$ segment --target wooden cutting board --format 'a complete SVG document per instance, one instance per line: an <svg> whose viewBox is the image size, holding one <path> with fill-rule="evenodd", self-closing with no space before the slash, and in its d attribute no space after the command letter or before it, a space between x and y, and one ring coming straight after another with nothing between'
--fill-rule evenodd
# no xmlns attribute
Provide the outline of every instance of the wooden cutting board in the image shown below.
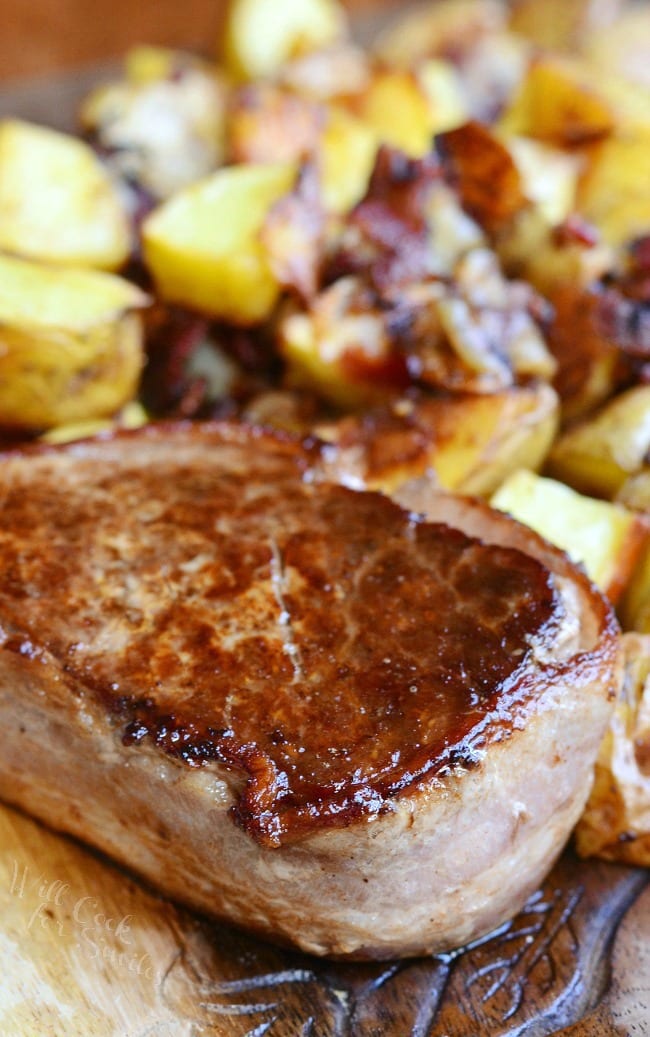
<svg viewBox="0 0 650 1037"><path fill-rule="evenodd" d="M5 1037L354 1037L535 1037L566 1030L567 1037L641 1037L650 1033L650 889L647 872L599 863L577 862L568 852L519 917L492 936L462 953L404 962L363 965L332 964L276 948L204 920L161 900L108 861L7 807L0 807L0 1034Z"/></svg>

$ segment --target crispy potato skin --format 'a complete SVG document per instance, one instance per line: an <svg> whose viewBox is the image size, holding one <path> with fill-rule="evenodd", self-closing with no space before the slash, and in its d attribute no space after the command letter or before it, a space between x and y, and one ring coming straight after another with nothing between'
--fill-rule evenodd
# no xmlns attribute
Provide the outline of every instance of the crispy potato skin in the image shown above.
<svg viewBox="0 0 650 1037"><path fill-rule="evenodd" d="M638 386L621 393L586 420L572 427L562 434L551 450L548 466L550 473L583 493L611 498L616 496L628 478L641 470L650 447L650 386Z"/></svg>
<svg viewBox="0 0 650 1037"><path fill-rule="evenodd" d="M594 785L584 812L577 826L575 836L577 852L582 856L597 856L609 861L619 861L638 866L650 867L650 635L626 634L623 638L625 654L625 678L596 763Z"/></svg>
<svg viewBox="0 0 650 1037"><path fill-rule="evenodd" d="M143 244L146 261L152 272L160 295L167 302L180 304L210 316L244 326L259 323L269 316L280 294L280 283L274 274L259 233L274 203L292 190L297 168L291 163L272 164L235 166L221 170L178 193L148 216L143 225Z"/></svg>
<svg viewBox="0 0 650 1037"><path fill-rule="evenodd" d="M644 518L619 505L582 496L563 484L525 470L521 470L512 474L493 495L491 502L493 506L514 516L566 551L574 561L584 565L589 576L613 603L617 603L633 575L648 545L650 526Z"/></svg>
<svg viewBox="0 0 650 1037"><path fill-rule="evenodd" d="M69 135L19 120L6 120L0 124L0 249L31 259L70 266L85 266L114 271L123 265L131 251L131 229L124 206L113 182L89 145Z"/></svg>
<svg viewBox="0 0 650 1037"><path fill-rule="evenodd" d="M313 430L328 442L336 443L350 475L369 488L392 494L409 479L426 477L446 491L479 496L488 496L513 472L522 466L535 470L541 466L556 432L558 421L558 399L549 386L540 383L483 396L457 394L416 400L402 399L368 413L312 425Z"/></svg>
<svg viewBox="0 0 650 1037"><path fill-rule="evenodd" d="M96 271L50 267L0 254L0 425L8 429L31 431L111 416L135 396L144 360L142 319L138 311L148 303L147 296L124 279Z"/></svg>
<svg viewBox="0 0 650 1037"><path fill-rule="evenodd" d="M141 317L134 313L126 313L107 319L82 332L64 328L36 332L28 328L0 327L0 424L6 427L29 430L46 428L110 416L135 396L143 363Z"/></svg>
<svg viewBox="0 0 650 1037"><path fill-rule="evenodd" d="M233 0L229 7L223 39L223 57L227 69L236 78L242 80L270 76L278 72L286 61L297 54L306 53L347 37L347 22L343 8L334 0L283 0L281 7L273 0Z"/></svg>

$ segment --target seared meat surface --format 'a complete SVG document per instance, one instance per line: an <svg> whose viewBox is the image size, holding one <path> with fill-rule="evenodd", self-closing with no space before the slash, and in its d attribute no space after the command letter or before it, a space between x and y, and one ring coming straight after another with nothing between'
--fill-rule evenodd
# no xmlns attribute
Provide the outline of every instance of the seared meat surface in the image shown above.
<svg viewBox="0 0 650 1037"><path fill-rule="evenodd" d="M58 448L7 455L1 463L3 521L0 533L0 714L4 722L0 790L4 796L105 849L173 894L212 912L322 953L361 954L412 953L469 938L507 913L560 849L583 802L618 665L613 623L606 606L561 554L486 507L439 498L434 522L377 494L355 491L326 480L321 448L240 425L158 427ZM473 824L491 798L493 815L480 821L517 848L516 888L507 903L479 902L468 920L449 917L449 888L409 890L409 866L400 865L404 824L413 829L412 868L438 866L434 842L458 828L448 850L462 875ZM345 874L358 867L352 886L401 876L418 917L400 934L370 900L372 890L352 896L352 918L336 921L330 901L344 899ZM521 789L504 830L501 800L514 801L510 787L548 766L534 790ZM533 758L528 758L530 733L550 725ZM232 890L247 879L257 885L248 901ZM510 771L496 794L490 765ZM464 882L465 899L481 871ZM453 803L457 816L435 819ZM275 869L285 884L268 886ZM133 788L134 771L147 780Z"/></svg>

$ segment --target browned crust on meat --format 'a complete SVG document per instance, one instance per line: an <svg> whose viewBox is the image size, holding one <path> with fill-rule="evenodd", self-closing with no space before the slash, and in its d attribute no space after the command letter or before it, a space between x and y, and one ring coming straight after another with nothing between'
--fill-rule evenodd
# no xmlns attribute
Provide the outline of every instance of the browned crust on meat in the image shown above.
<svg viewBox="0 0 650 1037"><path fill-rule="evenodd" d="M474 734L485 739L473 755L449 755L443 767L420 776L375 812L363 813L335 827L316 827L271 849L232 821L231 811L243 802L246 770L214 759L194 767L156 745L150 736L130 745L123 745L124 719L97 693L77 657L74 673L47 649L50 623L33 639L25 639L0 654L0 795L62 830L93 843L168 894L200 910L308 951L340 957L385 958L441 951L471 941L512 916L551 866L582 810L590 786L593 763L611 709L609 699L621 676L616 625L604 600L563 555L514 522L479 503L433 494L425 482L412 485L406 505L463 531L444 542L493 544L523 550L570 587L576 600L570 611L581 625L571 653L537 639L538 657L501 688L495 707L478 718ZM100 457L122 469L128 458L143 464L149 446L166 442L177 466L210 467L216 447L246 441L265 456L271 451L281 469L292 463L309 479L319 476L320 447L229 427L181 428L155 429L66 448L73 473L84 474L83 458ZM59 450L36 448L28 462L22 454L4 457L6 490L22 466L61 460ZM101 607L104 637L115 637L108 610ZM132 535L135 515L126 512L119 527ZM108 494L115 479L104 466ZM437 527L413 522L428 534ZM139 569L135 586L147 585ZM167 494L159 489L152 504Z"/></svg>
<svg viewBox="0 0 650 1037"><path fill-rule="evenodd" d="M245 782L231 815L250 835L271 847L327 827L341 827L384 811L396 796L457 766L473 767L489 742L510 734L512 710L520 711L542 681L559 677L554 666L540 666L534 652L551 651L564 615L557 589L546 565L510 545L486 546L478 539L407 512L380 494L363 494L318 480L318 449L256 430L225 425L158 429L35 454L5 459L4 532L0 534L0 610L3 652L25 656L101 703L127 746L149 741L191 767L215 762L232 769ZM206 448L199 461L190 455L196 441Z"/></svg>

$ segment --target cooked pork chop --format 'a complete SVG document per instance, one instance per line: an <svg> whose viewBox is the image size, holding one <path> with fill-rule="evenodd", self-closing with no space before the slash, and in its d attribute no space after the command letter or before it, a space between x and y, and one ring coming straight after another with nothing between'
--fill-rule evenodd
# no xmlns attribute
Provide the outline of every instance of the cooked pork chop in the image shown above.
<svg viewBox="0 0 650 1037"><path fill-rule="evenodd" d="M159 426L70 445L8 454L0 462L0 796L102 849L170 895L210 914L321 955L383 957L437 951L470 941L514 914L557 856L583 807L620 667L615 623L605 602L566 558L513 521L479 504L436 495L409 500L411 511L378 494L359 492L327 480L321 449L240 425Z"/></svg>

